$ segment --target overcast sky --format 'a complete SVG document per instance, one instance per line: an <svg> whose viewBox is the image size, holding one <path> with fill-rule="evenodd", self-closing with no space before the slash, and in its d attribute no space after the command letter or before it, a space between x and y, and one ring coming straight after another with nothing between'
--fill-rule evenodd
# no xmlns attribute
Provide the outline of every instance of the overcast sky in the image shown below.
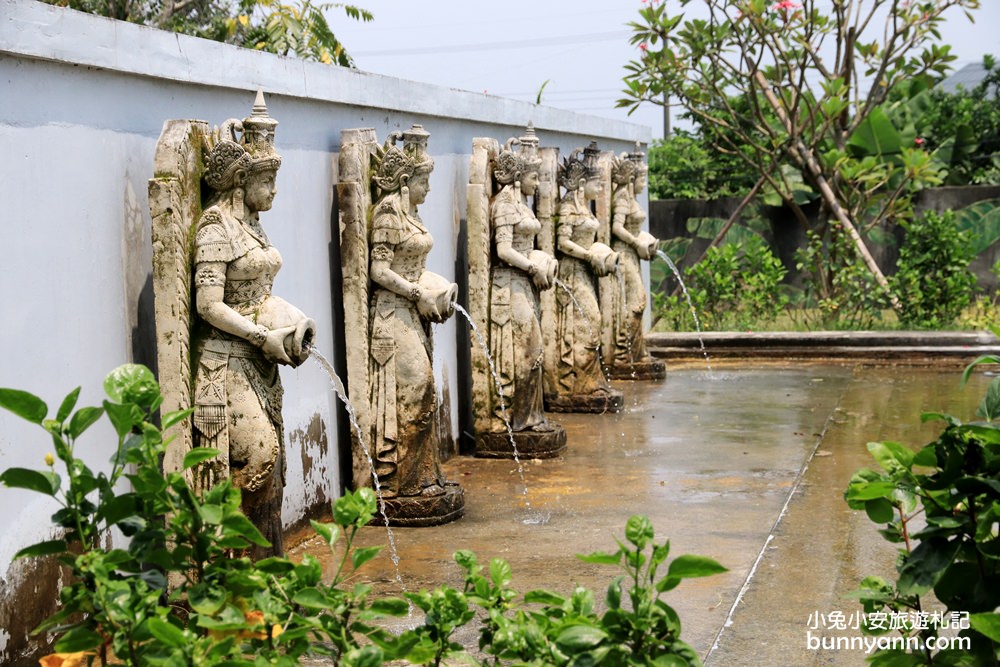
<svg viewBox="0 0 1000 667"><path fill-rule="evenodd" d="M354 0L354 4L370 10L376 17L371 23L354 22L335 9L330 13L335 33L353 56L360 70L533 102L547 80L541 104L630 121L652 127L654 137L663 137L663 109L646 104L630 116L613 105L620 96L625 64L636 56L637 49L628 44L630 32L626 24L636 19L641 0L436 0L423 2L392 0ZM954 67L981 60L986 52L1000 57L1000 0L982 0L983 7L974 13L976 24L970 23L961 10L951 10L941 37L959 58ZM679 0L665 0L679 10Z"/></svg>

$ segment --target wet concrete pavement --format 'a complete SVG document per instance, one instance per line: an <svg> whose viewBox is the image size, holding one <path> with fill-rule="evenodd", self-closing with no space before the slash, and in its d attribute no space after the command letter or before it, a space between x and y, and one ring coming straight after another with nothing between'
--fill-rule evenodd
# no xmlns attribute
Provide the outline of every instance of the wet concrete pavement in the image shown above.
<svg viewBox="0 0 1000 667"><path fill-rule="evenodd" d="M613 549L629 515L648 514L660 539L671 539L671 557L686 553L710 556L730 569L724 574L685 582L664 596L684 621L683 637L712 665L855 665L864 663L864 653L809 650L805 640L811 612L856 611L858 603L844 598L866 574L890 574L895 555L863 514L849 510L841 495L853 471L871 464L865 445L870 440L892 439L917 447L932 439L940 425L919 423L920 411L937 409L970 419L990 377L976 376L967 388L959 389L960 368L932 369L823 364L718 366L710 372L701 366L672 366L664 383L616 383L626 396L626 411L616 415L558 415L568 434L568 452L559 459L523 462L524 487L515 462L458 457L445 464L448 476L466 488L466 517L449 525L427 528L394 529L400 576L407 590L432 588L443 582L460 587L463 578L451 555L458 549L472 549L483 563L496 556L511 562L516 590L540 588L569 593L577 583L593 589L600 600L616 568L581 563L574 554ZM358 575L386 595L401 593L387 548ZM362 531L361 544L387 544L386 529L372 526ZM306 541L291 553L322 553L316 541ZM469 631L460 640L473 646L477 636Z"/></svg>

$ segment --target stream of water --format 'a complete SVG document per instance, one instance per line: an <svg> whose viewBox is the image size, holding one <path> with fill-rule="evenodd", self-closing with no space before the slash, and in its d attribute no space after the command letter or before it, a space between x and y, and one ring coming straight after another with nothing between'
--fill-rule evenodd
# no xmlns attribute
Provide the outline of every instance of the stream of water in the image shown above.
<svg viewBox="0 0 1000 667"><path fill-rule="evenodd" d="M524 523L544 523L531 515L531 505L528 496L528 487L525 476L524 469L518 450L512 427L508 416L502 384L486 340L469 313L460 304L454 303L455 310L465 318L474 334L488 361L489 368L498 392L502 419L505 425L513 453L523 491L522 492L525 508L528 513L528 517L524 519Z"/></svg>
<svg viewBox="0 0 1000 667"><path fill-rule="evenodd" d="M711 374L712 370L710 359L704 343L700 321L685 284L679 270L669 256L663 250L657 250L657 255L666 262L669 267L676 277L687 302L696 328L701 351L706 361L709 374Z"/></svg>
<svg viewBox="0 0 1000 667"><path fill-rule="evenodd" d="M328 374L334 392L344 405L351 424L367 459L372 475L374 489L377 496L379 509L387 532L390 551L390 557L393 563L395 578L401 589L404 593L406 589L401 577L399 567L399 557L393 532L386 511L386 507L382 492L379 478L370 452L357 419L355 411L341 379L328 359L314 347L309 347L309 354Z"/></svg>

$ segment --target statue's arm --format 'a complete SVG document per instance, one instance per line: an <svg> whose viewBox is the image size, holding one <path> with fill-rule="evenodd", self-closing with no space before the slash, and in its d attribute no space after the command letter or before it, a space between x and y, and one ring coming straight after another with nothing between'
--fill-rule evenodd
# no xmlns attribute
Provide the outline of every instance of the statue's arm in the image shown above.
<svg viewBox="0 0 1000 667"><path fill-rule="evenodd" d="M217 329L243 339L261 348L267 358L291 365L291 361L284 349L284 338L295 330L294 326L284 327L271 330L264 326L256 324L223 302L226 264L222 262L201 262L196 265L195 277L196 283L196 307L198 315L209 324Z"/></svg>
<svg viewBox="0 0 1000 667"><path fill-rule="evenodd" d="M387 243L378 243L373 246L371 255L370 276L373 281L380 286L408 299L416 300L415 295L419 295L419 286L407 280L391 268L392 260L394 255L393 246Z"/></svg>
<svg viewBox="0 0 1000 667"><path fill-rule="evenodd" d="M560 252L571 257L584 261L590 261L591 257L589 250L576 243L572 238L573 224L569 221L577 214L573 213L560 211L560 220L556 230L557 238L556 246Z"/></svg>
<svg viewBox="0 0 1000 667"><path fill-rule="evenodd" d="M613 204L613 211L611 231L613 236L623 241L634 248L637 244L637 240L635 236L629 232L625 226L625 221L630 209L630 202L627 196L623 193L616 193Z"/></svg>
<svg viewBox="0 0 1000 667"><path fill-rule="evenodd" d="M530 273L534 266L528 258L513 248L514 226L516 222L516 209L511 204L498 204L493 210L494 241L498 258L506 264Z"/></svg>

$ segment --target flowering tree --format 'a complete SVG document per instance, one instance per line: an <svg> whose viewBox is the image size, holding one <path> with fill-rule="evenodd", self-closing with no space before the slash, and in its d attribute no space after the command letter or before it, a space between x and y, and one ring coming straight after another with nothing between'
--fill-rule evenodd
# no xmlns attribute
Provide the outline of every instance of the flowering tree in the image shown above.
<svg viewBox="0 0 1000 667"><path fill-rule="evenodd" d="M618 106L634 109L643 101L663 105L668 97L680 104L724 152L739 156L756 170L770 192L790 206L805 226L807 221L799 206L806 196L819 196L833 232L844 236L898 311L900 306L864 241L864 232L884 221L909 214L908 190L941 182L933 156L923 149L912 127L897 127L889 95L896 87L922 85L945 71L953 56L934 41L947 10L960 7L970 17L980 0L771 0L644 0L630 41L640 49L639 58L627 64L626 88ZM707 18L688 18L667 8L701 5ZM831 290L834 282L829 274L821 283Z"/></svg>

